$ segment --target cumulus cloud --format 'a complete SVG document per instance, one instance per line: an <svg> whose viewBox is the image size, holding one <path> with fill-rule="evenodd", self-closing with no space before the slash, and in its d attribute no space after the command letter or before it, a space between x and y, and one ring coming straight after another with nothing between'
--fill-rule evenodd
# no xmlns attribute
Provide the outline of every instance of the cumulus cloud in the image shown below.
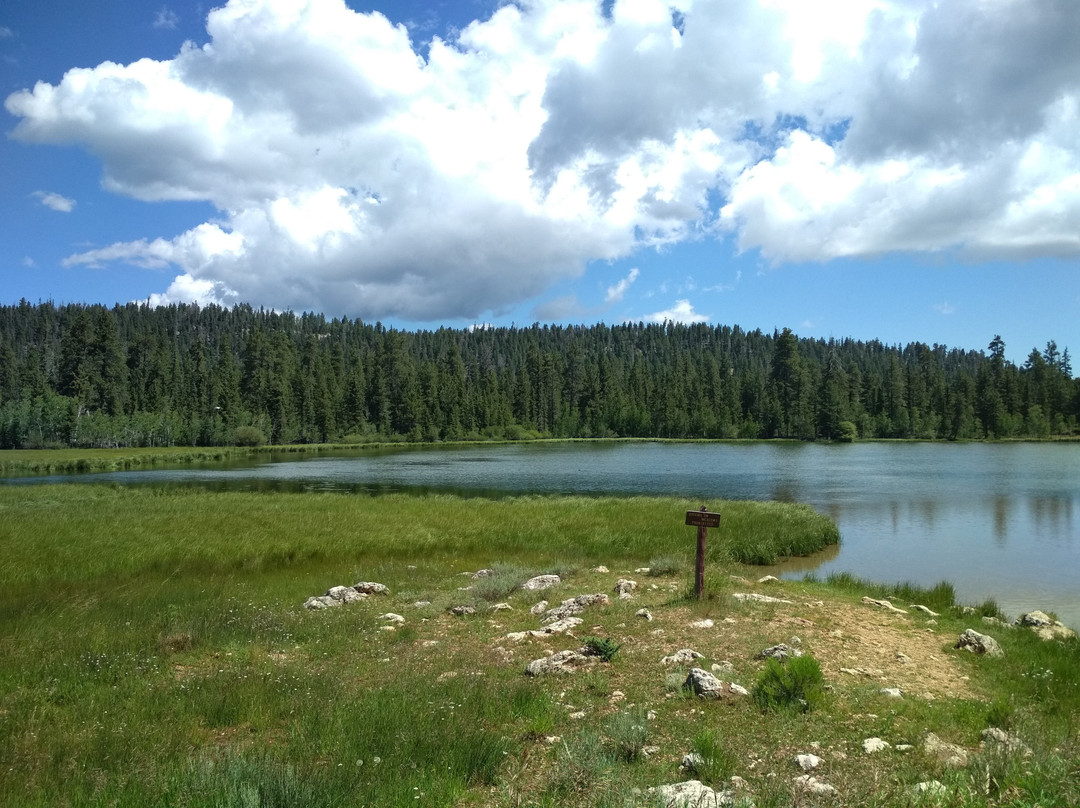
<svg viewBox="0 0 1080 808"><path fill-rule="evenodd" d="M741 250L757 249L772 262L817 260L900 251L960 250L979 257L1080 256L1080 161L1075 135L1080 127L1080 4L1055 0L935 3L930 0L836 0L826 6L795 0L695 3L690 0L615 0L607 14L600 0L535 0L505 5L448 38L414 46L407 28L377 13L355 13L341 0L231 0L208 14L206 45L187 45L171 60L71 69L57 85L42 83L8 97L5 107L20 119L14 136L31 143L81 144L102 160L106 189L142 200L203 200L218 208L218 217L181 234L157 233L69 257L72 266L118 261L177 269L177 278L161 299L214 299L379 318L479 318L504 311L582 273L589 261L622 258L644 248L730 233ZM611 302L626 292L631 280L608 289ZM163 6L158 21L175 17Z"/></svg>
<svg viewBox="0 0 1080 808"><path fill-rule="evenodd" d="M688 299L678 299L671 308L645 316L645 322L662 323L669 322L687 324L701 323L709 320L708 316L697 313Z"/></svg>
<svg viewBox="0 0 1080 808"><path fill-rule="evenodd" d="M617 302L622 300L626 292L639 276L640 272L638 268L632 268L626 277L622 279L617 283L607 288L605 299L606 303Z"/></svg>
<svg viewBox="0 0 1080 808"><path fill-rule="evenodd" d="M53 192L47 192L38 190L31 195L38 200L44 206L58 212L69 213L75 208L76 204L75 200Z"/></svg>
<svg viewBox="0 0 1080 808"><path fill-rule="evenodd" d="M955 314L956 309L953 304L946 301L935 305L933 307L935 311L944 316Z"/></svg>

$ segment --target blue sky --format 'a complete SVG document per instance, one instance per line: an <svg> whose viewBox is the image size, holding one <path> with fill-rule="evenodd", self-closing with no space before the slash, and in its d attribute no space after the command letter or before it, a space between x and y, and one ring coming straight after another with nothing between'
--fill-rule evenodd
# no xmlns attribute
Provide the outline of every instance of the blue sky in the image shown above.
<svg viewBox="0 0 1080 808"><path fill-rule="evenodd" d="M326 0L73 4L48 0L8 0L0 10L0 99L6 99L0 148L0 302L236 302L376 320L406 328L543 322L702 321L768 330L790 326L800 336L915 341L981 350L1000 333L1014 362L1049 341L1080 351L1080 6L1066 0L973 2L745 0L723 3L683 0L564 0L360 3Z"/></svg>

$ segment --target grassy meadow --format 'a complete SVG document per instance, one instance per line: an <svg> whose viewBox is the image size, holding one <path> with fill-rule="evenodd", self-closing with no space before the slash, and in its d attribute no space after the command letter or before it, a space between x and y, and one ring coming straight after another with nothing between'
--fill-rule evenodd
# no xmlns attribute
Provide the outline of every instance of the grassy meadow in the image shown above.
<svg viewBox="0 0 1080 808"><path fill-rule="evenodd" d="M1017 628L997 630L1006 657L992 661L950 648L957 634L979 617L963 616L946 584L929 591L872 585L850 579L757 584L746 563L811 552L839 539L831 521L805 506L743 502L712 504L724 519L709 535L708 598L690 599L695 531L683 524L684 512L701 503L663 498L514 497L498 500L445 496L246 493L73 484L0 486L0 804L25 806L655 806L648 787L696 777L718 787L737 774L757 806L933 804L909 791L917 782L938 779L955 805L1069 806L1080 801L1075 717L1080 711L1078 642L1044 642ZM754 702L701 702L681 689L687 666L661 666L660 657L690 646L705 655L697 664L732 662L727 678L751 688L765 668L755 652L796 635L821 664L826 688L812 711L762 712ZM574 633L514 642L506 633L540 627L529 607L592 592L608 592L612 603L588 608ZM610 641L611 658L569 676L525 677L524 665L548 652L580 647L588 636ZM385 583L391 594L320 612L303 609L305 598L361 580ZM794 754L816 750L839 797L811 797L792 785ZM971 760L961 768L946 769L916 747L927 730L971 750ZM1017 731L1035 754L1019 758L979 749L979 733L990 724ZM883 614L859 603L864 595L921 598L942 616ZM885 679L841 673L850 655L910 689L900 701L879 694ZM562 574L564 584L541 594L521 591L522 580L547 571ZM859 744L873 734L915 751L867 757ZM733 593L765 591L791 604L742 603ZM611 590L618 576L638 581L633 599L620 601ZM681 756L693 749L704 755L696 776L678 770ZM906 647L915 663L902 670L891 657ZM448 609L470 605L476 613L456 618ZM495 574L475 580L464 574L483 568ZM635 614L644 606L655 616L649 623ZM691 628L705 618L714 628Z"/></svg>

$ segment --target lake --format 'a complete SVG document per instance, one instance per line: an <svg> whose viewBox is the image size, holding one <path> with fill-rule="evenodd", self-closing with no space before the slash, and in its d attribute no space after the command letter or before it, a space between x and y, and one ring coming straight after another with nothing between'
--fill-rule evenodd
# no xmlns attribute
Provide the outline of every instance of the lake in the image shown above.
<svg viewBox="0 0 1080 808"><path fill-rule="evenodd" d="M963 602L976 602L993 596L1010 617L1035 608L1055 611L1066 624L1080 628L1080 465L1080 444L1052 443L858 443L848 444L764 443L577 442L436 448L400 447L344 456L287 457L241 466L57 476L35 479L56 482L71 480L132 484L186 484L248 490L445 491L486 497L518 493L667 494L694 498L711 507L723 498L806 502L837 520L842 544L810 559L799 559L769 571L787 577L843 571L885 583L907 580L926 585L949 579ZM687 528L688 549L693 541L692 528Z"/></svg>

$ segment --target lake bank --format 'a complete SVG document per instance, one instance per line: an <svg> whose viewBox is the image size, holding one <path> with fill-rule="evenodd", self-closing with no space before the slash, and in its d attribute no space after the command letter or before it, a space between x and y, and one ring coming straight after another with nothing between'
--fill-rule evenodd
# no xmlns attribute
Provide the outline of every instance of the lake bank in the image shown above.
<svg viewBox="0 0 1080 808"><path fill-rule="evenodd" d="M216 490L341 491L356 493L439 492L493 498L530 493L604 495L660 494L699 498L702 504L718 499L807 502L836 521L844 537L837 553L798 562L776 574L795 578L810 570L821 576L843 571L876 581L910 580L928 586L948 577L965 601L995 597L1012 617L1034 608L1051 608L1071 625L1080 626L1080 451L1075 443L881 443L825 444L749 442L589 442L450 446L383 446L365 451L253 455L218 464L46 478L128 485L188 485Z"/></svg>
<svg viewBox="0 0 1080 808"><path fill-rule="evenodd" d="M515 497L498 500L429 496L266 495L101 486L1 488L0 703L1 803L27 805L242 805L256 794L263 803L386 806L645 805L640 789L690 778L678 767L684 753L714 741L715 766L696 777L724 789L738 775L758 806L799 804L796 753L814 753L825 762L815 776L838 790L841 804L899 804L916 784L936 779L960 805L1026 805L1024 797L1065 804L1080 797L1069 717L1079 709L1077 642L1037 644L1029 631L994 628L1006 652L999 661L952 649L958 633L981 617L960 615L948 592L911 592L940 615L894 613L860 601L892 590L801 582L756 583L756 570L725 561L727 543L791 518L820 537L819 516L787 504L721 503L733 531L715 534L704 601L686 600L694 531L682 524L687 499ZM821 664L829 689L826 701L806 715L763 714L752 701L699 701L680 688L690 665L661 659L691 647L705 668L731 663L725 680L752 688L765 667L757 653L794 636ZM588 634L608 638L621 647L615 657L561 678L526 678L529 661L581 646ZM604 593L569 633L512 639L507 635L542 627L531 611L541 597L555 604L583 593ZM361 580L383 582L389 593L335 609L310 613L301 603L333 586ZM1038 756L1019 765L978 745L991 719L1017 731ZM950 769L922 747L931 732L971 755L965 767ZM529 593L518 583L541 572L562 575L556 588ZM861 748L870 736L915 749L869 756ZM613 591L620 577L637 583L626 601ZM738 600L747 591L777 599L770 603ZM499 586L472 575L494 567ZM477 610L461 618L448 611L461 604ZM989 793L982 792L983 771L993 771ZM880 690L900 687L900 700Z"/></svg>

